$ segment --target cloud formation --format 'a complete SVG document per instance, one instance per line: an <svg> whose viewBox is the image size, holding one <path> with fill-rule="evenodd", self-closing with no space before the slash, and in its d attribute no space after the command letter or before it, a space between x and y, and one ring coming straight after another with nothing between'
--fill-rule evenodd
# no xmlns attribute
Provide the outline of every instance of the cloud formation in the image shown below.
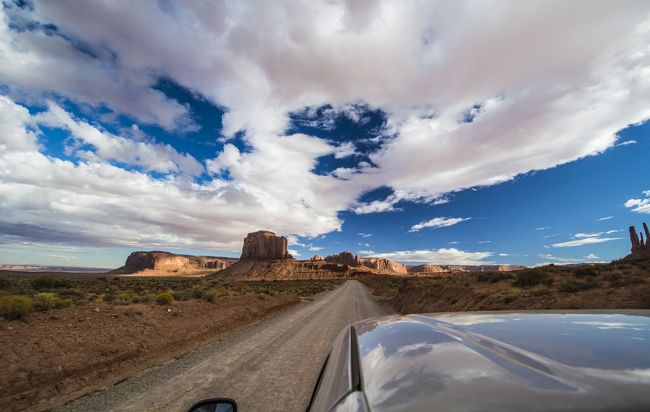
<svg viewBox="0 0 650 412"><path fill-rule="evenodd" d="M461 222L466 221L472 218L453 218L441 217L437 217L426 221L424 221L414 225L410 228L409 232L416 232L421 230L425 228L439 228L452 226Z"/></svg>
<svg viewBox="0 0 650 412"><path fill-rule="evenodd" d="M594 236L592 237L585 237L570 241L563 242L552 244L552 247L557 248L576 247L585 245L601 243L623 239L619 237L613 238Z"/></svg>
<svg viewBox="0 0 650 412"><path fill-rule="evenodd" d="M650 214L650 190L642 192L645 198L641 199L634 198L630 199L625 202L625 207L630 208L633 212L645 214Z"/></svg>
<svg viewBox="0 0 650 412"><path fill-rule="evenodd" d="M398 251L382 253L376 253L371 256L385 258L402 262L413 263L443 264L448 265L479 265L493 263L485 259L489 258L495 254L488 252L468 252L453 248L442 248L438 249L423 250L407 251Z"/></svg>
<svg viewBox="0 0 650 412"><path fill-rule="evenodd" d="M602 152L616 144L616 132L650 117L647 97L650 93L650 19L646 1L626 1L614 7L608 1L503 2L404 2L382 1L362 4L344 1L183 3L157 2L35 1L33 9L7 6L0 9L0 83L7 86L0 115L0 200L3 224L28 223L34 241L42 228L108 244L193 246L238 250L244 232L266 227L280 233L313 236L342 228L339 212L349 210L359 214L395 211L400 201L443 202L445 194L466 188L501 183L527 171L544 169ZM225 109L222 134L226 142L240 131L249 151L228 143L205 164L168 146L131 140L76 119L53 102L44 115L29 113L25 106L54 96L174 131L195 127L187 107L156 89L159 79L169 79ZM287 133L290 113L327 104L354 120L358 102L386 113L386 124L379 150L368 154L370 161L320 176L313 171L320 157L347 158L355 153L354 144L333 144L319 137ZM38 140L38 123L67 130L78 145L73 150L75 162L47 156ZM358 198L379 186L395 190L387 199L362 204ZM625 205L640 213L650 213L647 199L630 199ZM412 230L438 226L431 221L412 226ZM209 179L192 180L205 170Z"/></svg>

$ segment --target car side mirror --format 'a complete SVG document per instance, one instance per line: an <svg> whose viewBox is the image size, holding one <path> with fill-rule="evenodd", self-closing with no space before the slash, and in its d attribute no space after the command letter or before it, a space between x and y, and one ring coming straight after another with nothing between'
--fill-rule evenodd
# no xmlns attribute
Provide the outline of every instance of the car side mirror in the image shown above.
<svg viewBox="0 0 650 412"><path fill-rule="evenodd" d="M188 412L237 412L237 405L235 401L231 399L225 398L212 398L203 400L195 404L190 408Z"/></svg>

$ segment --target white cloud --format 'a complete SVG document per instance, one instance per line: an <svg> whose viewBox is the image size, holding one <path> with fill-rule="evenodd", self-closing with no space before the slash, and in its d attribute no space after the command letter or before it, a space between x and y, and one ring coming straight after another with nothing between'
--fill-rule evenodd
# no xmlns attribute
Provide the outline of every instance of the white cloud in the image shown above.
<svg viewBox="0 0 650 412"><path fill-rule="evenodd" d="M598 221L604 221L609 220L613 218L613 216L607 216L603 217L596 219Z"/></svg>
<svg viewBox="0 0 650 412"><path fill-rule="evenodd" d="M371 250L360 250L359 249L358 254L363 256L367 256L375 254L375 252Z"/></svg>
<svg viewBox="0 0 650 412"><path fill-rule="evenodd" d="M312 165L318 154L331 152L330 146L318 139L297 135L285 138L266 153L278 158L287 157L294 161L282 160L286 170L274 170L278 159L247 153L240 155L247 160L229 170L238 180L228 181L216 179L200 185L171 174L159 179L151 177L141 171L123 169L108 162L123 152L111 149L113 141L120 138L73 119L64 112L58 113L60 122L78 138L109 149L101 149L102 154L83 159L77 163L46 156L40 152L35 134L29 129L39 122L52 122L50 110L42 115L30 116L26 109L5 97L0 97L1 116L8 116L0 125L0 201L4 210L0 217L1 242L35 241L100 246L205 248L236 252L240 250L244 234L263 228L286 234L306 236L337 230L341 223L335 211L345 206L332 191L332 204L318 202L314 197L329 190L337 190L333 178L301 173L302 161ZM276 183L279 178L314 188L312 197ZM163 147L162 153L150 159L176 159L178 154ZM132 161L144 169L166 169L147 162L143 158ZM267 182L268 186L259 186L255 183ZM153 144L151 150L161 149Z"/></svg>
<svg viewBox="0 0 650 412"><path fill-rule="evenodd" d="M310 251L319 251L325 248L316 246L311 245L308 245L307 248Z"/></svg>
<svg viewBox="0 0 650 412"><path fill-rule="evenodd" d="M616 146L624 146L632 144L637 144L637 141L635 140L628 140L626 141L620 142L615 145Z"/></svg>
<svg viewBox="0 0 650 412"><path fill-rule="evenodd" d="M643 191L644 199L630 199L625 202L625 207L632 209L633 212L645 214L650 214L650 190L645 190L647 191Z"/></svg>
<svg viewBox="0 0 650 412"><path fill-rule="evenodd" d="M376 253L372 256L385 258L402 262L410 262L436 264L463 265L474 265L489 264L493 262L485 260L494 255L490 252L468 252L453 248L440 248L440 249L405 251L399 251L383 253Z"/></svg>
<svg viewBox="0 0 650 412"><path fill-rule="evenodd" d="M547 226L545 227L538 227L534 229L537 231L539 231L548 229L551 228Z"/></svg>
<svg viewBox="0 0 650 412"><path fill-rule="evenodd" d="M350 142L346 142L339 145L334 148L334 155L336 159L339 159L347 157L353 155L357 153L356 150L354 143Z"/></svg>
<svg viewBox="0 0 650 412"><path fill-rule="evenodd" d="M69 149L75 151L83 157L111 161L118 161L128 165L138 166L147 171L153 171L164 173L179 172L191 176L200 175L203 171L203 166L190 155L178 153L175 149L168 145L158 144L132 140L103 131L85 122L76 120L59 106L52 102L48 102L48 110L32 117L31 122L55 128L65 129L70 132L74 143ZM82 145L91 145L95 151L81 151Z"/></svg>
<svg viewBox="0 0 650 412"><path fill-rule="evenodd" d="M488 244L493 242L490 240L485 240L483 241L479 241L476 243L481 244Z"/></svg>
<svg viewBox="0 0 650 412"><path fill-rule="evenodd" d="M617 233L623 231L620 229L613 229L608 231L589 233L577 233L573 235L573 237L578 239L585 238L590 238L599 237L605 234L609 235L610 234Z"/></svg>
<svg viewBox="0 0 650 412"><path fill-rule="evenodd" d="M592 244L602 243L610 241L619 240L623 238L613 238L591 237L585 237L580 239L565 242L557 243L553 244L552 247L557 248L574 247Z"/></svg>
<svg viewBox="0 0 650 412"><path fill-rule="evenodd" d="M0 192L4 225L31 222L33 237L45 226L51 234L64 232L108 242L169 244L237 249L245 232L263 228L306 237L341 229L340 210L368 213L394 211L401 200L435 202L445 194L470 187L495 184L531 170L541 170L601 152L616 144L616 131L649 118L650 25L645 1L626 1L613 7L610 1L511 3L495 6L488 2L376 2L360 7L353 3L323 1L268 3L73 2L35 1L33 11L10 6L0 9L0 80L13 100L42 102L42 97L54 95L174 130L192 127L188 108L153 88L159 78L167 78L225 108L223 133L226 139L243 129L247 152L229 144L205 165L215 179L201 184L173 177L158 179L110 165L108 161L126 159L144 170L183 170L192 175L197 166L159 145L140 146L74 119L67 126L81 143L96 137L95 156L88 155L78 164L42 155L29 127L22 127L30 116L23 107L11 107L17 117L2 112L2 130L13 130L0 138ZM384 146L370 156L375 168L366 164L330 177L313 174L319 156L349 154L351 145L337 147L319 137L286 134L289 113L328 103L354 121L363 121L355 105L360 102L387 114ZM9 24L29 20L56 26L62 35L48 35L38 30L12 30ZM392 187L396 194L382 201L358 204L359 195L382 186ZM630 199L625 205L638 213L650 213L649 199ZM472 123L458 122L462 115L479 102ZM129 158L126 146L143 151L144 158ZM85 52L66 39L83 41ZM218 178L225 171L231 179Z"/></svg>
<svg viewBox="0 0 650 412"><path fill-rule="evenodd" d="M361 233L356 234L361 237L368 238L366 237L370 237L373 235L370 233L365 233L361 232Z"/></svg>
<svg viewBox="0 0 650 412"><path fill-rule="evenodd" d="M424 221L414 225L410 228L409 232L416 232L422 229L427 228L437 228L448 227L459 223L465 221L472 219L470 218L453 218L441 217L437 217L426 221Z"/></svg>
<svg viewBox="0 0 650 412"><path fill-rule="evenodd" d="M586 254L585 259L589 260L600 259L600 257L592 253L591 253L587 255Z"/></svg>
<svg viewBox="0 0 650 412"><path fill-rule="evenodd" d="M300 257L301 255L297 250L293 249L287 249L288 253L290 254L294 257Z"/></svg>
<svg viewBox="0 0 650 412"><path fill-rule="evenodd" d="M353 206L352 211L357 214L364 214L377 213L398 211L402 209L396 208L394 205L403 199L397 194L393 194L382 200L377 200L369 202L363 203L358 203Z"/></svg>

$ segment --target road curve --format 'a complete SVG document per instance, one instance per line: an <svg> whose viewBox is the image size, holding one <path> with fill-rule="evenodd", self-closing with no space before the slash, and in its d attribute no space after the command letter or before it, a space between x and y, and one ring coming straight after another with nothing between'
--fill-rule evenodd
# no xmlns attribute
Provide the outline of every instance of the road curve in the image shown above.
<svg viewBox="0 0 650 412"><path fill-rule="evenodd" d="M345 325L366 318L384 314L384 310L378 305L363 285L356 281L347 281L344 285L319 297L312 302L298 306L278 316L222 340L211 343L183 357L143 372L103 391L88 395L60 409L64 411L185 411L195 401L210 397L224 396L235 398L241 411L271 410L276 411L304 411L307 406L312 389L323 362L335 337Z"/></svg>

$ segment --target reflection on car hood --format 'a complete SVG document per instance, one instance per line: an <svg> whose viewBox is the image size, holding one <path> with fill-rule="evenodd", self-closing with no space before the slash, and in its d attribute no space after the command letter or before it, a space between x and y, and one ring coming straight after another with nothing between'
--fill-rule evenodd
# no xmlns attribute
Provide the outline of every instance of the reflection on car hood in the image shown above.
<svg viewBox="0 0 650 412"><path fill-rule="evenodd" d="M650 311L639 311L632 314L545 313L470 313L394 316L371 319L354 324L358 337L364 390L372 411L423 410L459 411L492 410L650 410Z"/></svg>

